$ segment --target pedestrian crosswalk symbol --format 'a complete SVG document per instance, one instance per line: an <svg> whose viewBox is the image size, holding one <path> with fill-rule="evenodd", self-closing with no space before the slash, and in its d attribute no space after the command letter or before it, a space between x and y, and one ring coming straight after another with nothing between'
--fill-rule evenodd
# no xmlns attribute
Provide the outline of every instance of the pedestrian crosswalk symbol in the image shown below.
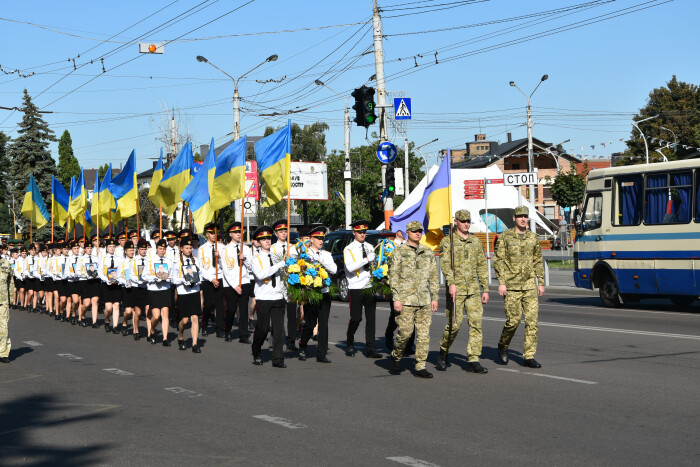
<svg viewBox="0 0 700 467"><path fill-rule="evenodd" d="M406 120L411 119L411 98L394 98L395 120Z"/></svg>

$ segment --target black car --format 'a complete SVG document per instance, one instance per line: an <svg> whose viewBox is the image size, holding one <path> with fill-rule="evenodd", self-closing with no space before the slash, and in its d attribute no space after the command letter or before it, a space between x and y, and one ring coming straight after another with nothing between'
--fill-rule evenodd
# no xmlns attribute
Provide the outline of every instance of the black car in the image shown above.
<svg viewBox="0 0 700 467"><path fill-rule="evenodd" d="M343 301L349 301L349 292L347 280L344 271L344 263L343 252L344 248L354 240L353 232L349 230L340 230L326 234L323 245L323 249L330 252L337 266L337 272L333 279L338 289L338 298ZM395 237L395 233L388 231L367 230L366 241L375 247L382 239L387 238L392 239Z"/></svg>

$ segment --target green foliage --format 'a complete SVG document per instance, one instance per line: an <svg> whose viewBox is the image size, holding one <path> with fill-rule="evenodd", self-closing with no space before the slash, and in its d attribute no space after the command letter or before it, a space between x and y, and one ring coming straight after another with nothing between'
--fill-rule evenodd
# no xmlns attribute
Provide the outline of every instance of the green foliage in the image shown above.
<svg viewBox="0 0 700 467"><path fill-rule="evenodd" d="M11 140L6 134L0 131L0 233L12 233L13 223L11 215L7 205L12 201L10 189L10 162L7 153L7 143Z"/></svg>
<svg viewBox="0 0 700 467"><path fill-rule="evenodd" d="M106 173L109 168L109 163L105 163L105 164L99 167L98 170L98 174L97 174L100 184L106 174Z"/></svg>
<svg viewBox="0 0 700 467"><path fill-rule="evenodd" d="M33 174L48 210L50 207L50 199L52 175L56 175L56 165L49 150L49 143L56 140L53 132L42 118L25 88L23 100L23 115L22 120L19 124L18 136L9 147L8 155L10 160L12 177L10 184L10 190L15 198L15 210L19 224L23 226L27 224L19 214L30 174Z"/></svg>
<svg viewBox="0 0 700 467"><path fill-rule="evenodd" d="M159 217L159 207L153 204L148 197L149 189L143 189L139 191L139 220L141 229L146 229L150 231L160 226ZM163 213L163 229L168 230L168 217ZM130 228L136 229L136 219L130 219Z"/></svg>
<svg viewBox="0 0 700 467"><path fill-rule="evenodd" d="M584 196L586 184L586 180L584 176L577 173L573 165L568 173L560 172L554 180L550 187L552 199L561 207L569 207L578 206L582 201ZM584 168L583 173L587 173L587 164L584 164ZM551 181L550 177L545 177L547 182Z"/></svg>
<svg viewBox="0 0 700 467"><path fill-rule="evenodd" d="M203 158L200 154L199 152L195 152L194 157L194 161L197 162L203 162L204 159Z"/></svg>
<svg viewBox="0 0 700 467"><path fill-rule="evenodd" d="M72 145L72 139L68 130L65 130L60 138L58 148L59 157L58 164L58 172L57 177L64 187L70 187L70 183L71 177L79 177L80 173L80 166L78 161L73 152ZM104 173L100 176L100 180L104 174Z"/></svg>
<svg viewBox="0 0 700 467"><path fill-rule="evenodd" d="M648 100L646 104L632 120L637 121L658 115L658 117L641 123L640 127L647 139L650 161L659 161L663 158L655 151L667 143L659 143L658 140L674 143L674 132L676 136L678 144L675 149L667 148L661 150L669 160L681 159L696 150L684 149L683 145L695 147L700 145L700 94L700 88L696 85L678 81L675 75L664 87L657 88L650 92ZM645 163L646 157L644 141L637 130L633 128L631 138L627 143L628 148L616 165L627 165ZM657 138L653 143L650 138Z"/></svg>

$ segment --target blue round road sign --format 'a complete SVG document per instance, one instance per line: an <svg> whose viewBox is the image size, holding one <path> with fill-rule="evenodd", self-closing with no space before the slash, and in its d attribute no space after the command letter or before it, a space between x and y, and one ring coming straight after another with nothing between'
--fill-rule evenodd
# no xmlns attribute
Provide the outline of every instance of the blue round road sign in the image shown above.
<svg viewBox="0 0 700 467"><path fill-rule="evenodd" d="M393 162L397 157L398 153L395 145L387 141L380 144L377 149L377 156L380 162L388 164Z"/></svg>

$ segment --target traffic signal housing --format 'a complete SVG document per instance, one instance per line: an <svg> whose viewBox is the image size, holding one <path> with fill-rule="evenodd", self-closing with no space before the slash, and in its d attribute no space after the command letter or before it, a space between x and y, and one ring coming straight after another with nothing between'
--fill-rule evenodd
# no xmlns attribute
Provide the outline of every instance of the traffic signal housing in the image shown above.
<svg viewBox="0 0 700 467"><path fill-rule="evenodd" d="M386 169L385 178L387 194L388 197L394 197L396 189L395 177L395 173L394 168L392 164L388 164Z"/></svg>
<svg viewBox="0 0 700 467"><path fill-rule="evenodd" d="M363 86L356 89L351 94L355 101L353 108L356 112L356 116L354 120L357 125L367 128L376 122L377 118L375 111L376 104L374 100L375 89L371 87Z"/></svg>

